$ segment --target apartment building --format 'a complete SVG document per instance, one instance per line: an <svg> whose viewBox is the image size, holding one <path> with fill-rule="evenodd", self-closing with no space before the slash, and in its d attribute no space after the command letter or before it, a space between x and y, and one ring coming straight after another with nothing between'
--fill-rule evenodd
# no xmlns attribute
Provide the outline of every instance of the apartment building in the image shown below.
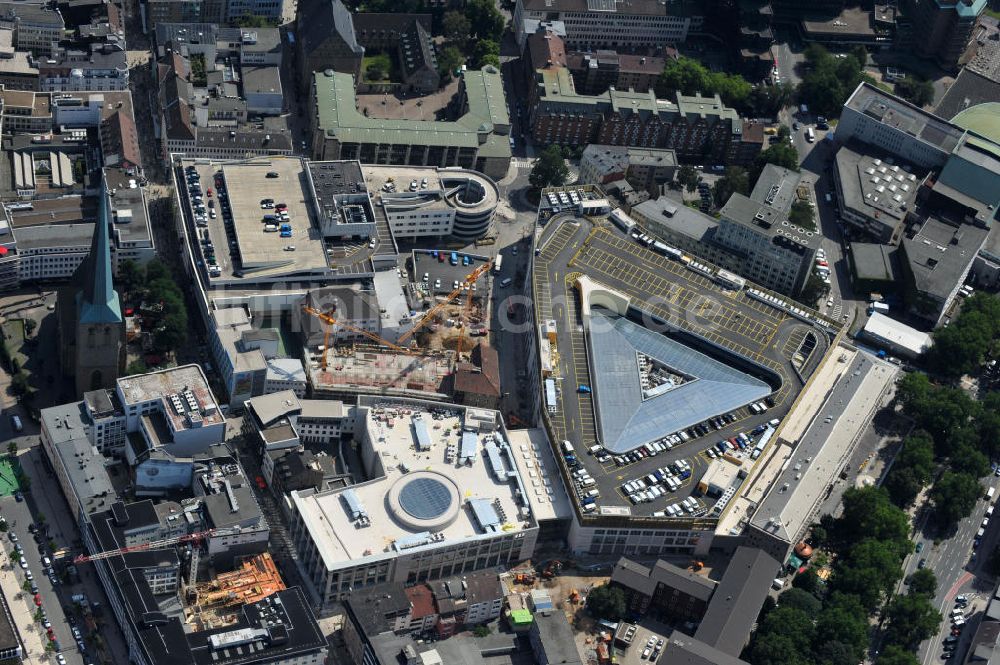
<svg viewBox="0 0 1000 665"><path fill-rule="evenodd" d="M750 124L743 121L735 110L724 106L719 97L686 96L678 93L673 101L656 99L654 93L611 90L601 95L584 95L577 93L570 71L566 68L557 67L537 71L530 115L531 132L535 143L574 146L592 144L668 149L674 150L679 160L719 164L743 164L751 162L762 147L762 137L745 137L745 130Z"/></svg>

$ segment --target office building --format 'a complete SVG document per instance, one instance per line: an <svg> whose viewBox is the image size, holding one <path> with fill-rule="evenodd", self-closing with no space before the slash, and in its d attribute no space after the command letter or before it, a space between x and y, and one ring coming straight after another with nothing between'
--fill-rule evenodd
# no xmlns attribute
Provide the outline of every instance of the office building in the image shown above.
<svg viewBox="0 0 1000 665"><path fill-rule="evenodd" d="M322 665L327 657L327 643L305 598L298 588L286 589L271 564L271 573L258 588L238 588L238 593L223 587L220 594L214 590L230 576L220 574L219 579L195 587L204 603L191 605L187 593L181 593L180 576L192 574L184 569L193 558L196 562L199 545L195 542L110 556L92 563L108 599L108 603L123 634L130 661L142 665L169 665L180 662L201 665ZM82 531L85 544L90 552L111 551L156 540L162 532L163 515L149 501L129 504L119 503L92 516L90 526ZM254 571L243 570L238 573L244 578Z"/></svg>
<svg viewBox="0 0 1000 665"><path fill-rule="evenodd" d="M883 242L898 242L898 254L903 275L905 305L909 313L935 326L946 318L963 283L982 275L983 284L990 285L996 276L990 256L990 237L1000 199L1000 149L983 118L990 115L981 105L967 108L949 122L862 82L846 103L836 135L843 156L837 159L834 178L839 205L843 205L844 218Z"/></svg>
<svg viewBox="0 0 1000 665"><path fill-rule="evenodd" d="M903 13L909 25L913 47L919 56L933 60L947 70L957 70L967 55L978 19L988 4L987 0L908 0L902 5Z"/></svg>
<svg viewBox="0 0 1000 665"><path fill-rule="evenodd" d="M472 170L455 168L423 167L363 166L362 169L376 217L387 222L393 237L401 240L432 237L453 237L467 242L483 236L490 230L500 198L499 188L491 178Z"/></svg>
<svg viewBox="0 0 1000 665"><path fill-rule="evenodd" d="M323 446L331 446L340 442L342 435L354 432L355 410L339 401L300 399L289 390L248 399L245 405L244 433L248 440L264 453L280 450L297 449L303 444L313 444Z"/></svg>
<svg viewBox="0 0 1000 665"><path fill-rule="evenodd" d="M355 419L355 437L367 482L343 490L291 492L290 535L299 554L299 566L318 605L323 606L380 583L416 583L509 564L530 557L537 535L537 523L524 497L525 489L498 412L407 400L360 396ZM383 462L385 451L393 450L393 464ZM457 433L446 438L444 431Z"/></svg>
<svg viewBox="0 0 1000 665"><path fill-rule="evenodd" d="M262 459L261 473L265 482L274 496L280 499L287 493L298 490L313 489L319 491L325 490L331 483L343 481L343 475L338 473L334 458L325 453L317 453L303 449L280 449L266 452Z"/></svg>
<svg viewBox="0 0 1000 665"><path fill-rule="evenodd" d="M48 57L63 39L65 27L63 19L58 9L54 9L42 4L18 2L2 2L0 6L0 27L14 31L14 47L21 51L29 51L38 57Z"/></svg>
<svg viewBox="0 0 1000 665"><path fill-rule="evenodd" d="M181 155L191 158L207 158L219 160L252 158L258 156L292 155L293 149L291 131L280 117L265 116L262 126L248 123L249 104L232 81L224 81L222 69L228 65L217 67L216 61L209 61L204 54L196 54L205 59L206 72L203 81L190 76L190 60L177 52L171 52L157 64L161 159L170 164L170 155ZM279 103L276 98L273 65L262 70L252 65L243 69L253 72L250 90L257 112L274 112Z"/></svg>
<svg viewBox="0 0 1000 665"><path fill-rule="evenodd" d="M55 48L48 58L39 58L36 62L39 79L39 89L44 92L83 91L123 91L128 89L129 73L125 47L119 42L89 43L82 48Z"/></svg>
<svg viewBox="0 0 1000 665"><path fill-rule="evenodd" d="M917 170L907 164L889 163L861 146L852 145L840 147L835 156L834 182L837 205L842 219L866 235L886 244L896 244L901 236L909 213L915 209L916 197L924 178L917 175L924 170Z"/></svg>
<svg viewBox="0 0 1000 665"><path fill-rule="evenodd" d="M700 3L685 1L665 3L654 0L642 0L630 3L603 3L595 1L583 2L576 0L518 0L515 6L513 21L515 35L523 32L528 21L559 21L565 26L567 45L582 49L607 49L614 48L631 49L654 48L685 43L689 32L700 32L705 24Z"/></svg>
<svg viewBox="0 0 1000 665"><path fill-rule="evenodd" d="M674 150L601 145L587 145L581 158L579 182L603 185L624 179L635 189L655 195L661 191L662 186L673 181L678 166L676 154Z"/></svg>
<svg viewBox="0 0 1000 665"><path fill-rule="evenodd" d="M313 158L319 160L357 160L364 164L458 167L476 170L496 180L506 175L511 159L510 126L500 72L490 65L480 70L462 72L458 95L451 106L459 116L455 121L391 120L368 117L358 110L353 77L330 70L314 74L310 102L313 125Z"/></svg>
<svg viewBox="0 0 1000 665"><path fill-rule="evenodd" d="M772 290L791 295L797 294L804 286L811 271L820 236L817 232L797 227L788 221L788 214L794 201L799 198L799 174L767 164L750 196L734 194L722 209L718 220L663 197L641 203L632 208L632 216L666 243L696 255Z"/></svg>

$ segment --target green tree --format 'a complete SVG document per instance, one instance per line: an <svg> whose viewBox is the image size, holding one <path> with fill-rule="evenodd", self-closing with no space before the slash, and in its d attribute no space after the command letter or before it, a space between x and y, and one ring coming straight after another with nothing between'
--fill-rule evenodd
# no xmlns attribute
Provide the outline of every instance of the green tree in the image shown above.
<svg viewBox="0 0 1000 665"><path fill-rule="evenodd" d="M713 197L717 207L722 207L729 199L733 193L739 193L744 195L748 195L750 191L749 175L745 168L737 166L730 166L726 168L724 176L717 180L713 188Z"/></svg>
<svg viewBox="0 0 1000 665"><path fill-rule="evenodd" d="M834 592L817 618L813 645L834 644L842 645L838 652L848 651L853 657L850 663L856 663L862 657L868 641L868 627L867 615L858 598L854 596Z"/></svg>
<svg viewBox="0 0 1000 665"><path fill-rule="evenodd" d="M478 39L490 39L499 42L502 36L505 26L505 19L492 0L469 0L464 11Z"/></svg>
<svg viewBox="0 0 1000 665"><path fill-rule="evenodd" d="M983 491L978 479L967 474L945 471L934 485L930 492L930 497L935 509L935 515L941 525L945 527L952 526L969 515Z"/></svg>
<svg viewBox="0 0 1000 665"><path fill-rule="evenodd" d="M857 650L854 646L835 641L828 641L814 645L814 658L817 665L856 665L859 660L856 654Z"/></svg>
<svg viewBox="0 0 1000 665"><path fill-rule="evenodd" d="M800 610L811 616L819 615L822 605L821 601L817 597L805 590L793 587L781 593L778 599L779 607L792 607Z"/></svg>
<svg viewBox="0 0 1000 665"><path fill-rule="evenodd" d="M388 54L382 53L365 58L366 62L365 76L371 81L381 81L389 77L392 65L391 60Z"/></svg>
<svg viewBox="0 0 1000 665"><path fill-rule="evenodd" d="M894 504L904 508L912 504L920 490L931 481L934 468L934 443L929 434L923 430L913 433L904 440L902 448L898 454L890 472L885 481L884 486Z"/></svg>
<svg viewBox="0 0 1000 665"><path fill-rule="evenodd" d="M797 226L810 230L816 230L815 217L815 211L813 205L807 201L799 200L795 200L792 204L789 214L789 222Z"/></svg>
<svg viewBox="0 0 1000 665"><path fill-rule="evenodd" d="M148 372L149 368L143 359L137 359L128 364L126 368L126 375L130 376L138 374L143 374Z"/></svg>
<svg viewBox="0 0 1000 665"><path fill-rule="evenodd" d="M909 593L912 595L922 595L933 599L937 589L937 582L935 574L928 567L914 571L909 578Z"/></svg>
<svg viewBox="0 0 1000 665"><path fill-rule="evenodd" d="M826 297L831 287L816 274L810 274L799 296L799 301L810 306L814 307Z"/></svg>
<svg viewBox="0 0 1000 665"><path fill-rule="evenodd" d="M867 612L871 612L881 604L901 577L900 560L893 544L874 539L866 539L851 548L849 556L840 558L836 566L831 581L834 589L857 597Z"/></svg>
<svg viewBox="0 0 1000 665"><path fill-rule="evenodd" d="M797 665L807 662L815 629L812 617L797 608L779 606L767 615L760 624L750 648L750 661L756 665Z"/></svg>
<svg viewBox="0 0 1000 665"><path fill-rule="evenodd" d="M930 598L920 594L908 594L906 595L897 595L890 603L887 610L888 626L886 633L886 638L890 643L899 645L910 650L915 650L923 640L930 638L935 634L942 619L941 615L934 607Z"/></svg>
<svg viewBox="0 0 1000 665"><path fill-rule="evenodd" d="M794 577L792 583L793 588L800 589L812 594L818 598L823 592L823 583L813 568L809 567L803 572Z"/></svg>
<svg viewBox="0 0 1000 665"><path fill-rule="evenodd" d="M844 510L836 523L836 538L842 543L859 543L868 538L878 540L893 548L894 553L900 559L911 550L912 544L909 540L909 521L907 515L891 503L886 492L878 487L866 487L862 488L850 488L845 492L842 501Z"/></svg>
<svg viewBox="0 0 1000 665"><path fill-rule="evenodd" d="M144 278L143 271L139 264L132 260L124 260L118 267L118 271L116 277L116 284L123 294L129 295L135 292L140 286Z"/></svg>
<svg viewBox="0 0 1000 665"><path fill-rule="evenodd" d="M678 170L676 174L677 183L682 186L690 193L695 191L699 182L701 182L701 178L697 170L692 165L683 165Z"/></svg>
<svg viewBox="0 0 1000 665"><path fill-rule="evenodd" d="M500 61L499 57L500 51L500 47L497 41L490 39L482 39L477 41L474 47L472 56L475 68L481 68L487 65L500 66Z"/></svg>
<svg viewBox="0 0 1000 665"><path fill-rule="evenodd" d="M9 457L14 457L17 455L18 447L16 441L12 441L8 443L7 449Z"/></svg>
<svg viewBox="0 0 1000 665"><path fill-rule="evenodd" d="M481 624L476 626L473 630L473 635L478 638L486 637L491 634L491 630L489 626L485 624Z"/></svg>
<svg viewBox="0 0 1000 665"><path fill-rule="evenodd" d="M274 27L274 21L262 16L250 14L244 14L235 21L236 27L249 28L259 28Z"/></svg>
<svg viewBox="0 0 1000 665"><path fill-rule="evenodd" d="M593 588L587 596L586 607L593 616L611 621L617 621L624 616L626 610L625 595L621 588L606 584Z"/></svg>
<svg viewBox="0 0 1000 665"><path fill-rule="evenodd" d="M18 396L25 396L30 392L30 387L27 376L23 371L19 371L12 377L11 384L11 389L14 394Z"/></svg>
<svg viewBox="0 0 1000 665"><path fill-rule="evenodd" d="M784 108L792 104L795 92L795 87L787 84L768 85L764 84L753 87L746 100L746 104L752 115L759 117L775 117Z"/></svg>
<svg viewBox="0 0 1000 665"><path fill-rule="evenodd" d="M843 105L849 95L865 77L861 68L864 60L859 60L860 50L842 58L835 58L819 44L811 44L804 53L808 66L798 90L800 99L808 105L813 113L830 117L838 116Z"/></svg>
<svg viewBox="0 0 1000 665"><path fill-rule="evenodd" d="M690 58L682 56L676 59L669 59L654 88L659 96L670 98L678 91L686 95L701 94L707 96L718 94L725 105L732 106L745 107L752 91L751 85L739 75L710 71L699 62Z"/></svg>
<svg viewBox="0 0 1000 665"><path fill-rule="evenodd" d="M438 66L440 74L447 78L452 76L454 71L460 68L465 61L465 57L459 49L454 46L445 46L438 54Z"/></svg>
<svg viewBox="0 0 1000 665"><path fill-rule="evenodd" d="M756 172L754 180L755 182L765 165L769 163L784 168L794 171L799 171L799 156L795 146L788 142L776 142L771 144L768 148L759 153L755 161L755 168Z"/></svg>
<svg viewBox="0 0 1000 665"><path fill-rule="evenodd" d="M444 14L442 21L442 27L445 38L456 43L463 44L468 41L472 28L471 23L467 17L461 12L455 11L449 11Z"/></svg>
<svg viewBox="0 0 1000 665"><path fill-rule="evenodd" d="M878 665L920 665L920 661L911 653L905 649L892 643L882 650L878 658Z"/></svg>
<svg viewBox="0 0 1000 665"><path fill-rule="evenodd" d="M934 102L935 93L933 85L930 81L914 76L910 76L895 83L895 93L901 97L920 107L930 106Z"/></svg>
<svg viewBox="0 0 1000 665"><path fill-rule="evenodd" d="M544 149L538 156L529 175L529 182L535 189L542 189L547 187L564 185L569 177L569 170L559 146L551 145Z"/></svg>

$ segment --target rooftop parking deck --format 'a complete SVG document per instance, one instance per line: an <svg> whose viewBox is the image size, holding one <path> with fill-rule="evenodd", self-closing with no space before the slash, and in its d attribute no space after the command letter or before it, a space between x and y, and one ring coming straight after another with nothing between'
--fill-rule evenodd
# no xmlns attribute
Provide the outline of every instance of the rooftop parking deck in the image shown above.
<svg viewBox="0 0 1000 665"><path fill-rule="evenodd" d="M751 451L757 438L753 433L769 421L785 415L807 379L830 346L827 332L749 296L745 290L727 288L695 268L697 257L671 259L625 234L605 219L581 218L553 211L544 203L540 216L545 226L536 239L533 278L535 317L554 347L541 365L551 364L555 403L547 405L547 417L556 446L566 439L575 446L576 467L569 466L561 454L557 456L579 503L584 495L572 473L584 469L601 495L591 513L598 516L608 511L643 516L661 516L666 508L689 497L711 460L720 454L719 444L745 432L752 443L743 450L726 449L747 468L754 466ZM642 449L630 453L608 441L596 407L609 397L600 394L607 371L594 366L595 352L606 365L608 352L598 350L606 340L594 339L584 323L579 283L585 277L597 288L622 295L638 338L655 340L658 335L682 352L678 357L707 358L701 369L726 367L712 376L764 389L720 407L714 395L693 405L685 423L661 423L663 431L646 429L625 447L661 441L683 431L686 438L653 455ZM653 474L682 460L690 473L676 473L678 486L649 501L634 502L624 483ZM661 370L678 382L665 395L697 386L696 372L667 361ZM717 499L694 492L695 506L686 516L710 515ZM647 398L636 392L634 405L606 403L612 421L624 410L638 413ZM812 349L799 369L791 365L792 356L806 346ZM638 372L637 353L630 354L628 364ZM613 448L595 453L587 454L593 446ZM693 429L686 422L693 419L699 421Z"/></svg>

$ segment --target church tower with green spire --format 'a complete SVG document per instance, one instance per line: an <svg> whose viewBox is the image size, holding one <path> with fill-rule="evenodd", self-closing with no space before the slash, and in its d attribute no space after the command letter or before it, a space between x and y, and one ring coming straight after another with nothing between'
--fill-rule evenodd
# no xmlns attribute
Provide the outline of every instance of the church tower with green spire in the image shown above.
<svg viewBox="0 0 1000 665"><path fill-rule="evenodd" d="M103 186L99 199L98 212L90 252L73 275L70 287L60 290L58 299L60 331L64 372L75 377L76 393L81 396L84 392L104 388L113 388L124 364L124 320L118 293L114 289L111 256L111 216L107 187Z"/></svg>

